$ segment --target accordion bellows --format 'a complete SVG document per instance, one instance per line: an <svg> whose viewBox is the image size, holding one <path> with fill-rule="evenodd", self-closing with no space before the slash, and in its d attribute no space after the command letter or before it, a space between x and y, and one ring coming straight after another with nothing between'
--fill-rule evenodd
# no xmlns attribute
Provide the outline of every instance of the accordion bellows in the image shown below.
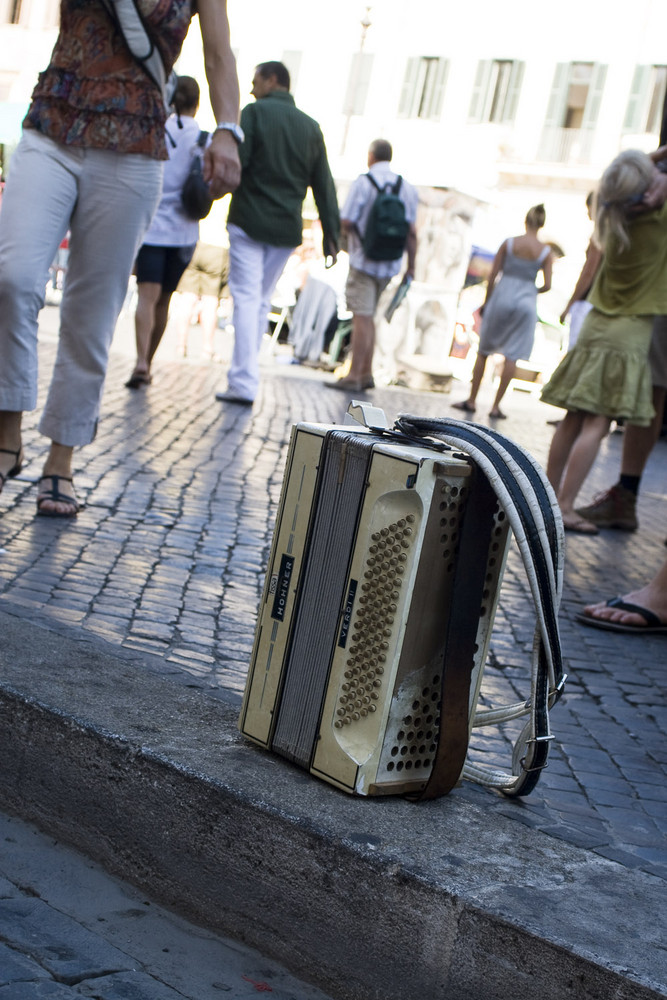
<svg viewBox="0 0 667 1000"><path fill-rule="evenodd" d="M332 427L302 423L293 430L239 727L245 736L347 792L363 795L421 794L431 774L439 739L453 738L451 787L460 775L477 700L509 541L509 521L474 464L465 455L382 435L360 427ZM467 683L449 699L447 677L462 661ZM443 705L449 713L441 726Z"/></svg>

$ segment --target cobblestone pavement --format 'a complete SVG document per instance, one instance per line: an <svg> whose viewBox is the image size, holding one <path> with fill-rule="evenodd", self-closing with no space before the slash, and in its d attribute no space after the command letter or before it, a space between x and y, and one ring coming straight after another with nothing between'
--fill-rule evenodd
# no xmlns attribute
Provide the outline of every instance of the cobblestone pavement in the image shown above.
<svg viewBox="0 0 667 1000"><path fill-rule="evenodd" d="M297 980L277 964L249 947L198 928L147 899L144 894L106 873L96 864L16 818L0 814L0 1000L132 1000L248 1000L266 991L276 1000L327 1000L326 994Z"/></svg>
<svg viewBox="0 0 667 1000"><path fill-rule="evenodd" d="M213 393L224 379L222 366L170 360L168 342L150 388L133 393L122 386L131 366L128 322L114 344L97 440L76 454L75 480L85 508L74 522L34 517L35 485L47 443L35 431L38 412L25 417L24 442L29 462L18 479L8 482L0 502L0 600L54 628L78 628L114 644L159 655L166 675L220 697L240 703L280 489L290 425L299 420L340 422L347 404L344 394L324 387L322 373L291 365L286 350L265 357L261 394L253 409L216 403ZM568 679L566 695L553 712L554 742L549 765L534 792L524 800L508 800L466 782L449 796L484 803L491 823L496 812L624 864L667 878L667 819L665 674L667 647L664 636L626 636L584 627L574 622L574 613L591 600L623 593L641 584L662 562L667 531L667 440L657 444L646 471L639 503L640 530L634 534L604 532L596 537L568 535L561 626ZM512 554L505 577L482 695L512 700L526 695L525 681L534 625L518 558ZM558 414L531 395L515 392L506 400L509 417L500 429L545 461L552 432L546 421ZM368 394L393 420L400 412L453 415L448 401L464 396L459 384L451 396L387 388ZM617 479L623 436L611 434L582 493L582 501ZM44 311L41 384L45 388L54 353L52 333L56 309ZM507 750L506 734L475 737L475 745L492 757ZM484 421L492 387L487 385L477 419Z"/></svg>

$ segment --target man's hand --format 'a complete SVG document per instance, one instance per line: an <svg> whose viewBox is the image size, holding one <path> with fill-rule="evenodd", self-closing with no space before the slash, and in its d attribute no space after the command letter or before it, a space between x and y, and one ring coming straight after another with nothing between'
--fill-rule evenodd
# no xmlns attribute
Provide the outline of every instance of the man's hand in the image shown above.
<svg viewBox="0 0 667 1000"><path fill-rule="evenodd" d="M327 237L324 241L324 245L323 247L325 259L325 265L327 268L332 267L335 265L337 258L338 250L335 243L331 237Z"/></svg>
<svg viewBox="0 0 667 1000"><path fill-rule="evenodd" d="M227 129L214 132L210 143L205 151L203 172L204 180L208 183L212 197L217 199L234 190L238 187L241 177L241 167L236 139Z"/></svg>

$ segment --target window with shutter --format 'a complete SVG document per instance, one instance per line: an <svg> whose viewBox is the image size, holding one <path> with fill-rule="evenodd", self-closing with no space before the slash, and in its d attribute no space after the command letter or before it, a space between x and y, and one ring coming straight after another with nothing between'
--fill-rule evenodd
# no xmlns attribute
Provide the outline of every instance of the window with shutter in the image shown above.
<svg viewBox="0 0 667 1000"><path fill-rule="evenodd" d="M399 104L398 117L439 120L441 113L448 66L448 60L440 57L415 57L408 59Z"/></svg>

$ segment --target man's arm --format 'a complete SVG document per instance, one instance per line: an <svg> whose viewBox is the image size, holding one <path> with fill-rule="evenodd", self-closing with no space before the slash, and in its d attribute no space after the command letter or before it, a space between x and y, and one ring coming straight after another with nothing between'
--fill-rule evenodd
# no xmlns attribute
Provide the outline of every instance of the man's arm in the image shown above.
<svg viewBox="0 0 667 1000"><path fill-rule="evenodd" d="M217 122L225 121L237 122L239 113L239 87L235 59L231 49L229 25L226 0L199 0L198 8L203 45L205 67L211 105ZM241 170L237 142L229 131L221 130L213 133L212 140L204 154L204 178L209 183L212 196L218 198L236 188L240 182Z"/></svg>
<svg viewBox="0 0 667 1000"><path fill-rule="evenodd" d="M319 154L315 163L311 179L311 186L318 211L323 233L323 250L325 257L330 257L335 264L339 246L339 238L341 225L336 191L335 186L328 162L324 140L320 137L320 145Z"/></svg>
<svg viewBox="0 0 667 1000"><path fill-rule="evenodd" d="M415 274L415 266L417 246L417 233L415 225L411 223L406 242L407 263L405 275L413 279Z"/></svg>

